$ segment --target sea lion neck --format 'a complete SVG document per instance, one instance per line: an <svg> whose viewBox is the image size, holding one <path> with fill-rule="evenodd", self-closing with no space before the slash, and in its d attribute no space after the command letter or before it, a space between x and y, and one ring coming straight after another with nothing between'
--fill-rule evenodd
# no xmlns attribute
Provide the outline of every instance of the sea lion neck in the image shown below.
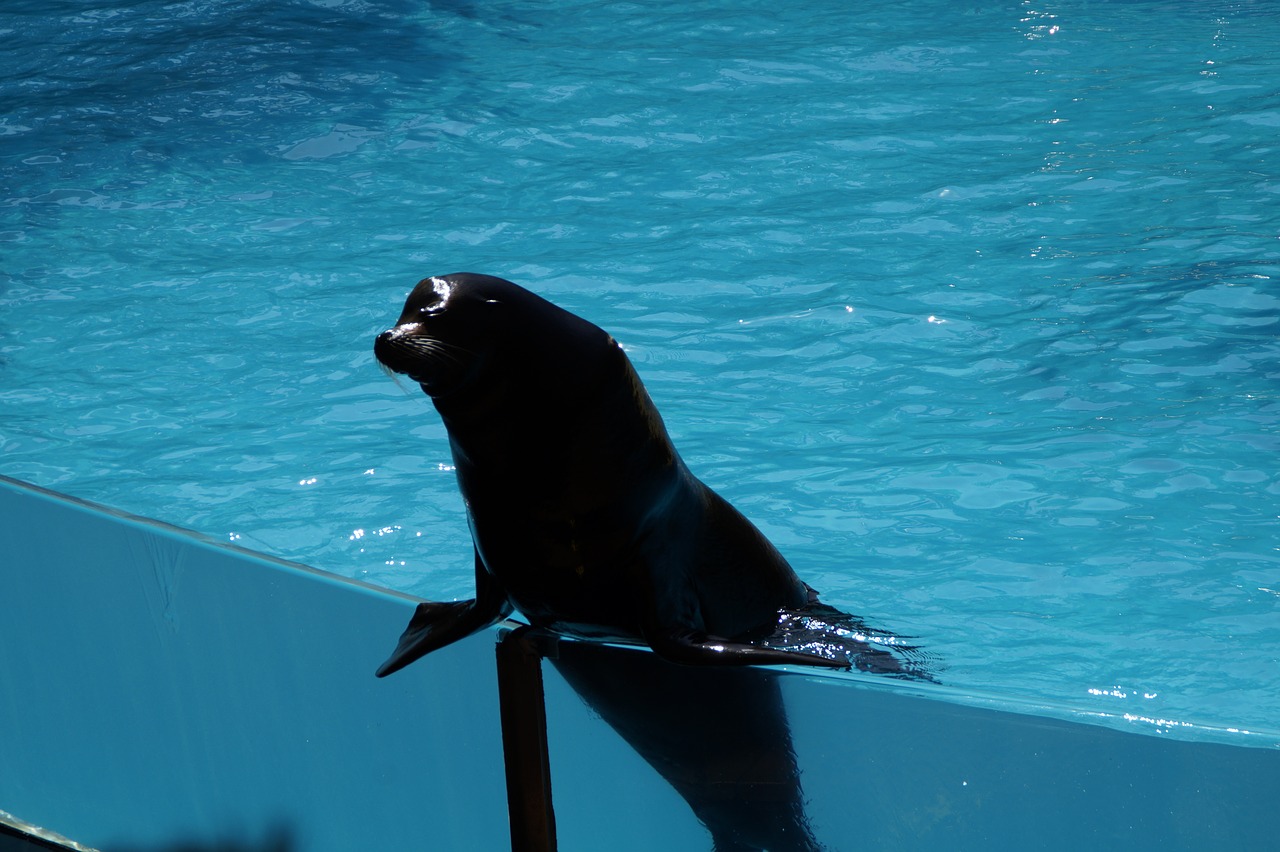
<svg viewBox="0 0 1280 852"><path fill-rule="evenodd" d="M662 426L627 358L611 337L592 326L598 336L586 335L520 352L504 353L500 363L487 363L471 382L432 399L448 431L454 451L469 460L485 459L518 466L520 456L544 454L547 448L562 447L571 436L587 431L634 432L633 422L654 419Z"/></svg>

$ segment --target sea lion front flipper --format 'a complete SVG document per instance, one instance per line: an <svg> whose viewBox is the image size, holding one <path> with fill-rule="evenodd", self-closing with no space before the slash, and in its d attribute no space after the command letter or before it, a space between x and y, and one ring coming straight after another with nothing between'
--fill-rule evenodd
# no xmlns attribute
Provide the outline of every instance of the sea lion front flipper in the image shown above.
<svg viewBox="0 0 1280 852"><path fill-rule="evenodd" d="M431 652L468 636L499 621L511 612L512 607L505 593L483 565L476 554L477 599L445 603L423 602L418 605L394 652L377 670L376 676L380 678L395 672Z"/></svg>
<svg viewBox="0 0 1280 852"><path fill-rule="evenodd" d="M749 665L804 665L847 670L852 668L847 660L837 660L812 654L768 648L732 641L690 629L656 629L645 629L644 637L656 654L672 662L688 665L744 666Z"/></svg>

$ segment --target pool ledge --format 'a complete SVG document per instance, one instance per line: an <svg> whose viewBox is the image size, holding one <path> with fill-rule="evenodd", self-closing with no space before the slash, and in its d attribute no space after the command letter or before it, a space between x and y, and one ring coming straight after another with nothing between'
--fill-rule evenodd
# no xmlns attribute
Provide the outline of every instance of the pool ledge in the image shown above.
<svg viewBox="0 0 1280 852"><path fill-rule="evenodd" d="M5 590L0 640L0 810L104 852L235 846L265 852L422 848L499 850L510 846L493 633L487 632L434 654L400 675L378 681L371 673L394 643L415 599L0 477L0 554ZM828 849L1149 849L1266 848L1280 832L1273 801L1280 790L1280 750L1134 734L1034 705L862 678L786 671L779 678L810 823ZM606 836L612 849L707 849L709 837L680 797L547 665L545 701L559 849L593 849Z"/></svg>

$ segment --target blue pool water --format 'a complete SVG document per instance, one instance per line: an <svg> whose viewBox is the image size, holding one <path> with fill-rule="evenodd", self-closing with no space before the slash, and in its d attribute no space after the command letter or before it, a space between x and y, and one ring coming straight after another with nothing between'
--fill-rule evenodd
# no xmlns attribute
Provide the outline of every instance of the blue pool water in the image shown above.
<svg viewBox="0 0 1280 852"><path fill-rule="evenodd" d="M470 546L442 429L424 396L376 369L370 347L420 276L467 269L509 277L607 328L626 345L690 467L753 518L825 599L918 640L946 663L943 679L957 689L1145 719L1149 731L1280 728L1280 2L796 3L706 1L660 9L631 3L212 2L12 3L0 13L0 472L336 572L437 599L470 595Z"/></svg>

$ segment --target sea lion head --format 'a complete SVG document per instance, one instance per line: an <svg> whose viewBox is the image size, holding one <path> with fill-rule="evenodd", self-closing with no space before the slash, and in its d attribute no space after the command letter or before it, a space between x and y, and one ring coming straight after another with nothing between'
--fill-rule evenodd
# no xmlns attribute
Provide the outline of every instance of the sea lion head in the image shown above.
<svg viewBox="0 0 1280 852"><path fill-rule="evenodd" d="M425 392L434 397L444 395L471 381L501 348L508 310L505 290L516 285L494 277L465 273L428 277L419 282L408 296L402 314L394 326L377 336L374 346L375 358L392 372L403 374L420 384Z"/></svg>
<svg viewBox="0 0 1280 852"><path fill-rule="evenodd" d="M617 342L600 328L509 281L489 275L458 273L422 279L409 295L397 324L376 337L374 355L387 370L411 377L430 396L442 414L455 417L486 412L496 414L495 406L522 417L534 408L550 411L549 400L559 400L570 414L577 409L567 401L593 399L608 375L628 373L630 368Z"/></svg>

